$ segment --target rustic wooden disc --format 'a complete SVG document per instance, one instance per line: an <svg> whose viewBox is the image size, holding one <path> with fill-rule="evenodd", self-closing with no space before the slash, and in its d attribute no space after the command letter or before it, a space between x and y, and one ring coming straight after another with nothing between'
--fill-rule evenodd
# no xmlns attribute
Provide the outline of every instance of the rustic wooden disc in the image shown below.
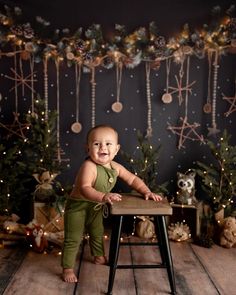
<svg viewBox="0 0 236 295"><path fill-rule="evenodd" d="M116 102L112 104L112 107L111 107L114 112L118 113L122 111L123 107L122 103L118 102Z"/></svg>
<svg viewBox="0 0 236 295"><path fill-rule="evenodd" d="M82 127L81 123L77 122L73 123L71 126L71 130L75 133L80 133L82 129Z"/></svg>
<svg viewBox="0 0 236 295"><path fill-rule="evenodd" d="M172 102L172 95L169 93L164 93L162 96L162 100L164 103L168 103L167 104Z"/></svg>
<svg viewBox="0 0 236 295"><path fill-rule="evenodd" d="M203 107L203 109L204 113L208 114L212 112L212 107L210 103L206 103Z"/></svg>

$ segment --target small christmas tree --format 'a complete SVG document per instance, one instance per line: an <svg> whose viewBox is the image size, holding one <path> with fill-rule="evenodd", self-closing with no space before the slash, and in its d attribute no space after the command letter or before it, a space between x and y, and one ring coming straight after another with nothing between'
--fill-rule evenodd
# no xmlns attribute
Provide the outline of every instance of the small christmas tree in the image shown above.
<svg viewBox="0 0 236 295"><path fill-rule="evenodd" d="M45 117L45 102L38 97L35 101L35 112L27 114L25 119L28 127L24 138L11 134L11 142L8 138L8 134L1 135L0 156L0 213L3 214L19 213L24 219L27 214L26 221L32 217L28 211L32 210L32 200L39 197L42 201L59 209L63 204L66 196L70 193L71 187L64 188L59 181L54 180L56 177L64 168L60 162L56 158L58 150L56 128L56 123L57 113L54 111L49 112L47 120Z"/></svg>
<svg viewBox="0 0 236 295"><path fill-rule="evenodd" d="M60 190L61 186L60 182L54 180L63 169L62 164L56 157L58 152L58 148L56 129L56 121L57 115L56 111L49 111L46 119L45 116L45 101L38 97L35 101L35 109L33 113L28 113L26 119L30 126L26 141L23 143L24 157L28 164L28 173L31 178L36 180L38 184L36 186L34 196L42 201L51 202L56 199L56 191Z"/></svg>
<svg viewBox="0 0 236 295"><path fill-rule="evenodd" d="M26 166L22 161L22 155L17 145L10 147L6 147L5 144L1 144L0 147L0 214L9 215L14 212L14 213L18 214L20 210L22 202L27 198L29 192L27 184L27 179L24 178L20 179L24 174Z"/></svg>
<svg viewBox="0 0 236 295"><path fill-rule="evenodd" d="M154 148L150 141L142 135L139 130L137 134L138 145L134 155L133 156L121 150L121 154L128 163L129 163L131 171L136 175L140 177L148 186L153 192L165 194L168 193L167 186L167 182L160 185L157 184L158 165L158 161L160 153L160 146Z"/></svg>
<svg viewBox="0 0 236 295"><path fill-rule="evenodd" d="M54 110L48 113L48 118L45 118L45 103L42 99L38 98L35 101L35 109L33 113L29 112L26 117L27 122L28 122L30 127L27 136L27 140L25 144L24 148L28 163L29 169L32 173L39 173L45 171L49 171L53 173L58 173L61 169L60 163L56 159L57 149L56 122L57 114Z"/></svg>
<svg viewBox="0 0 236 295"><path fill-rule="evenodd" d="M225 129L221 138L220 137L220 142L216 144L209 140L207 143L213 157L213 162L208 165L199 161L197 162L198 168L196 171L200 177L202 181L202 186L203 190L207 193L207 198L205 201L210 207L213 215L223 209L225 213L225 216L230 215L235 215L236 211L235 205L236 187L236 146L232 146L229 142L231 137Z"/></svg>

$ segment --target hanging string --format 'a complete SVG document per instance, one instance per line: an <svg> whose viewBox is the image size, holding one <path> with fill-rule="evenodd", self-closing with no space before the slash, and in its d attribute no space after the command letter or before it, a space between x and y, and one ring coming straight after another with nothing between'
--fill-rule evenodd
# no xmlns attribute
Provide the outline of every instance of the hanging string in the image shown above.
<svg viewBox="0 0 236 295"><path fill-rule="evenodd" d="M170 92L169 94L169 78L170 72L171 62L171 58L167 59L166 60L166 91L162 96L162 101L165 103L171 103L172 101L172 96Z"/></svg>
<svg viewBox="0 0 236 295"><path fill-rule="evenodd" d="M203 111L208 114L211 113L212 109L211 104L211 80L212 64L212 50L208 50L208 80L207 97L207 101L203 108Z"/></svg>
<svg viewBox="0 0 236 295"><path fill-rule="evenodd" d="M213 67L214 67L213 85L213 91L212 98L213 96L212 105L212 126L215 127L216 127L216 105L217 89L218 72L218 51L216 51L215 54L215 59Z"/></svg>
<svg viewBox="0 0 236 295"><path fill-rule="evenodd" d="M57 125L57 135L56 133L57 141L57 159L59 163L61 162L61 158L60 141L60 90L59 85L60 87L59 80L60 76L59 75L59 59L55 59L56 71L56 75L57 95L56 94L57 100Z"/></svg>
<svg viewBox="0 0 236 295"><path fill-rule="evenodd" d="M219 53L217 49L215 52L215 57L213 65L213 83L212 100L212 127L207 129L209 130L208 136L213 135L221 131L218 128L217 130L216 117L216 107L217 89L218 73L219 63Z"/></svg>
<svg viewBox="0 0 236 295"><path fill-rule="evenodd" d="M91 119L91 123L92 127L95 127L96 115L96 103L95 98L96 94L95 90L96 91L95 74L95 67L93 67L95 66L91 67L91 82L90 80L91 84L91 112L92 114Z"/></svg>
<svg viewBox="0 0 236 295"><path fill-rule="evenodd" d="M34 113L34 91L35 93L34 88L34 55L30 55L30 64L31 76L32 74L31 79L31 101L32 109L32 113Z"/></svg>
<svg viewBox="0 0 236 295"><path fill-rule="evenodd" d="M48 118L48 59L47 55L45 55L43 61L43 65L44 81L44 93L45 109L45 119L47 122Z"/></svg>
<svg viewBox="0 0 236 295"><path fill-rule="evenodd" d="M188 54L187 61L187 65L186 72L187 70L186 77L186 85L189 85L189 75L190 61L190 57ZM187 119L188 115L188 93L190 92L186 91L185 94L185 116Z"/></svg>
<svg viewBox="0 0 236 295"><path fill-rule="evenodd" d="M152 114L151 98L150 87L150 62L146 62L145 64L146 76L146 87L147 105L147 122L146 137L149 138L152 136L152 122L151 124Z"/></svg>
<svg viewBox="0 0 236 295"><path fill-rule="evenodd" d="M121 102L120 101L120 91L121 87L122 73L123 66L122 62L118 61L116 63L116 82L117 92L116 103L115 101L112 105L112 110L117 113L121 112L123 108L123 106Z"/></svg>
<svg viewBox="0 0 236 295"><path fill-rule="evenodd" d="M15 90L15 113L18 114L18 91L17 87L18 89L17 84L17 56L15 53L14 58L14 67L15 71L14 75L15 83L15 88L14 86ZM15 48L14 48L15 50L17 49Z"/></svg>
<svg viewBox="0 0 236 295"><path fill-rule="evenodd" d="M76 122L79 122L79 100L80 88L81 72L81 63L76 63L75 66L75 71L76 87Z"/></svg>
<svg viewBox="0 0 236 295"><path fill-rule="evenodd" d="M179 83L180 91L178 96L179 100L179 105L181 105L183 101L182 93L181 88L182 90L182 84L184 73L183 69L184 65L184 59L181 59L181 64L179 72L179 79L180 77Z"/></svg>
<svg viewBox="0 0 236 295"><path fill-rule="evenodd" d="M80 63L75 63L75 75L76 93L76 118L75 122L71 125L71 129L74 133L78 133L82 130L82 126L80 122L79 121L79 99L80 89L81 71L81 63L79 62Z"/></svg>
<svg viewBox="0 0 236 295"><path fill-rule="evenodd" d="M166 59L166 75L167 73L166 80L166 91L168 94L169 90L169 79L170 69L171 63L171 59L169 58L170 59Z"/></svg>
<svg viewBox="0 0 236 295"><path fill-rule="evenodd" d="M23 67L21 55L20 54L19 63L20 75L22 78L22 80L24 76L23 71ZM24 83L22 83L22 95L24 98L25 92Z"/></svg>
<svg viewBox="0 0 236 295"><path fill-rule="evenodd" d="M117 102L120 102L120 94L121 84L122 74L122 70L123 66L121 62L120 62L116 64L116 76L117 92Z"/></svg>

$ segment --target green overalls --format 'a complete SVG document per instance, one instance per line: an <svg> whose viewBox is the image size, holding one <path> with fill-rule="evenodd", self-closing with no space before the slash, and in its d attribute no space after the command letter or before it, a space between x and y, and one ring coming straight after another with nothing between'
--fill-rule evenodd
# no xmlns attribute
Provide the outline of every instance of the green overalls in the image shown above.
<svg viewBox="0 0 236 295"><path fill-rule="evenodd" d="M64 235L65 233L62 255L62 259L61 263L63 268L73 268L81 241L83 235L86 230L90 237L89 240L91 252L91 255L96 256L104 256L104 252L103 237L104 233L102 209L101 207L99 210L93 208L97 205L97 202L79 199L78 200L69 198L66 204L64 218ZM107 168L97 164L97 178L94 187L97 191L107 193L111 191L115 184L117 179L117 174L116 170Z"/></svg>

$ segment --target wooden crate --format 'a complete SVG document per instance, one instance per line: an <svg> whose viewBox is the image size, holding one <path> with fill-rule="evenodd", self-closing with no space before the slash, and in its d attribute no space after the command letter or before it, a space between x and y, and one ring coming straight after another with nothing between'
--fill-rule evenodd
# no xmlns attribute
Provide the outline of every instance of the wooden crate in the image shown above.
<svg viewBox="0 0 236 295"><path fill-rule="evenodd" d="M193 205L184 205L171 203L171 205L173 209L173 213L168 219L168 224L180 222L182 222L188 225L190 230L191 236L193 238L194 238L200 234L200 209L197 207Z"/></svg>

